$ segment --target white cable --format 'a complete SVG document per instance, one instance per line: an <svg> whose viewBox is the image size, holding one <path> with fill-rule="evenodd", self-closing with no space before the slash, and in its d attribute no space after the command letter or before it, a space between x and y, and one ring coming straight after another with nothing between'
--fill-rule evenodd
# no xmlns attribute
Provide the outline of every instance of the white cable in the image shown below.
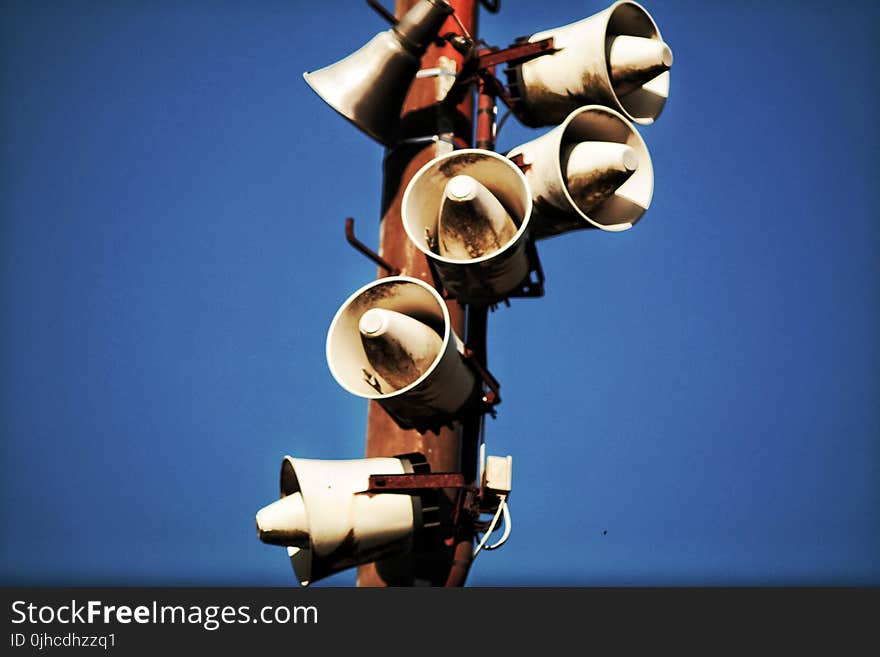
<svg viewBox="0 0 880 657"><path fill-rule="evenodd" d="M501 503L501 507L503 508L503 512L505 528L503 535L494 545L486 545L485 550L493 550L502 546L508 539L511 533L512 525L511 516L505 498Z"/></svg>
<svg viewBox="0 0 880 657"><path fill-rule="evenodd" d="M499 506L490 524L473 553L472 558L475 558L477 555L486 544L498 521L506 507L506 495L500 495L500 501ZM506 540L509 531L506 531L504 536L502 538L502 542ZM493 547L487 547L487 549L494 549L501 544L497 544ZM505 513L505 520L509 517L507 513Z"/></svg>

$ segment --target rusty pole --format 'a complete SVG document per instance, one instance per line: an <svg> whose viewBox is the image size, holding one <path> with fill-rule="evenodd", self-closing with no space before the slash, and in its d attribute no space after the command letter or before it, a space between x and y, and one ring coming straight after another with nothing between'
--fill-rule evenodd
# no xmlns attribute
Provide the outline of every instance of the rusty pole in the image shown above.
<svg viewBox="0 0 880 657"><path fill-rule="evenodd" d="M494 150L496 133L496 99L490 87L481 79L478 88L478 101L476 135L476 147L488 150ZM495 66L490 66L485 69L494 77L495 71ZM487 49L480 51L479 55L487 55L492 51Z"/></svg>
<svg viewBox="0 0 880 657"><path fill-rule="evenodd" d="M430 46L422 60L422 71L437 69L444 73L417 78L413 83L403 107L401 118L401 144L387 149L385 156L379 255L407 275L434 284L426 258L407 238L401 220L401 201L406 185L420 167L449 148L445 140L453 140L459 148L472 145L474 104L473 93L455 108L439 105L465 58L448 44ZM453 428L442 428L438 434L401 429L376 402L369 402L366 442L366 457L387 456L415 452L425 454L433 472L475 472L477 455L471 446L477 442L461 434L473 432L472 426L465 431L457 422ZM463 585L469 567L473 538L469 535L457 539L453 545L446 545L438 540L436 545L424 546L419 553L360 566L358 574L358 586L411 586L417 583ZM478 0L448 0L466 30L476 38ZM465 338L466 310L455 301L448 301L453 331ZM418 0L396 0L395 15L399 20ZM455 20L450 16L440 33L462 32ZM451 513L451 497L447 494L441 512L448 520ZM425 142L420 139L437 135L442 140ZM467 451L462 453L462 444L467 445Z"/></svg>

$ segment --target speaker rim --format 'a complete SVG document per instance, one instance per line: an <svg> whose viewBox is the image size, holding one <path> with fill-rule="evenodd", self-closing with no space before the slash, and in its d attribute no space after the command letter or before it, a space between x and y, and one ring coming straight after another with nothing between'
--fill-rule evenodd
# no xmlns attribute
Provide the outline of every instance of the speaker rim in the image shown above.
<svg viewBox="0 0 880 657"><path fill-rule="evenodd" d="M649 208L653 199L654 183L654 170L650 152L644 139L632 123L621 113L615 109L600 105L588 105L579 108L570 113L558 127L559 131L559 136L554 167L555 172L562 184L562 192L569 205L576 213L593 227L606 232L616 233L625 232L633 228L641 219ZM619 224L603 224L594 219L582 210L572 197L568 188L568 184L562 172L562 147L566 145L565 136L570 125L581 116L589 112L605 112L620 120L647 156L647 161L643 162L640 157L639 169L646 165L650 170L650 188L646 206L634 201L632 202L643 207L643 211L635 221Z"/></svg>
<svg viewBox="0 0 880 657"><path fill-rule="evenodd" d="M533 199L530 187L524 174L510 159L494 151L476 148L454 150L434 158L420 168L413 176L405 189L401 204L401 220L406 234L409 239L425 256L446 264L462 266L476 265L498 258L507 251L516 247L529 229L533 211ZM424 248L411 232L409 223L404 216L417 180L442 160L470 154L488 155L500 161L514 171L524 192L525 206L521 223L513 237L501 248L491 253L477 258L465 259L456 259L443 256L428 248Z"/></svg>
<svg viewBox="0 0 880 657"><path fill-rule="evenodd" d="M410 276L399 275L379 278L363 286L351 294L339 307L335 314L328 330L325 345L325 356L332 376L343 389L355 396L379 402L404 395L419 386L432 375L448 351L453 332L448 308L440 295L435 288L421 280ZM393 283L414 283L428 291L436 302L441 311L444 328L442 338L442 344L437 356L426 371L422 375L405 387L387 393L365 394L348 386L346 382L346 378L342 378L334 364L335 359L331 355L331 341L335 334L339 323L354 301L365 292L374 287Z"/></svg>

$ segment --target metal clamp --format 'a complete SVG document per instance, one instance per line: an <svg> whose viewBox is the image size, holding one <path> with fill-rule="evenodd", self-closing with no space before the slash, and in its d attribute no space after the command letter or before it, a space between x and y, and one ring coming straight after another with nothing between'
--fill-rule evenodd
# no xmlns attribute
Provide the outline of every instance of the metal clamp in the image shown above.
<svg viewBox="0 0 880 657"><path fill-rule="evenodd" d="M437 67L434 68L422 69L417 72L415 78L420 79L433 77L446 76L454 78L458 75L453 71Z"/></svg>
<svg viewBox="0 0 880 657"><path fill-rule="evenodd" d="M387 147L385 156L386 160L396 150L403 147L422 144L447 144L453 151L462 148L456 142L452 133L444 133L440 134L436 134L412 137L397 140L394 144Z"/></svg>
<svg viewBox="0 0 880 657"><path fill-rule="evenodd" d="M483 396L481 401L487 406L486 411L495 417L495 413L493 407L501 403L500 390L500 384L497 380L480 361L473 350L465 345L464 351L461 356L465 362L489 389Z"/></svg>
<svg viewBox="0 0 880 657"><path fill-rule="evenodd" d="M485 531L488 535L493 531L499 515L506 507L507 494L497 496L489 495L481 488L467 485L463 474L459 473L426 473L386 474L374 474L369 476L367 489L358 493L362 495L395 494L417 495L421 493L446 489L456 490L455 506L449 523L442 525L447 529L446 544L451 544L457 534L463 530L469 533L475 531ZM494 513L496 517L491 523L479 521L479 516L485 513ZM506 540L506 536L490 549L498 548Z"/></svg>

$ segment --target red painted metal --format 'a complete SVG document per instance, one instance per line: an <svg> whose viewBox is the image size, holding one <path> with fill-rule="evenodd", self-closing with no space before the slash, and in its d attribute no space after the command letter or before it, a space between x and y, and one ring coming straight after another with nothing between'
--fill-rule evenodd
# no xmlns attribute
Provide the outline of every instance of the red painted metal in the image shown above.
<svg viewBox="0 0 880 657"><path fill-rule="evenodd" d="M531 59L537 56L548 54L554 51L554 39L552 37L538 41L515 45L499 50L486 50L481 52L479 56L478 69L488 69L493 68L499 64L515 61L521 61Z"/></svg>
<svg viewBox="0 0 880 657"><path fill-rule="evenodd" d="M496 117L497 112L495 94L486 82L486 78L481 76L478 85L478 102L476 136L476 147L494 151L495 145ZM484 67L487 73L494 78L495 68L492 64ZM479 62L483 62L486 53L493 52L488 50L479 52Z"/></svg>

